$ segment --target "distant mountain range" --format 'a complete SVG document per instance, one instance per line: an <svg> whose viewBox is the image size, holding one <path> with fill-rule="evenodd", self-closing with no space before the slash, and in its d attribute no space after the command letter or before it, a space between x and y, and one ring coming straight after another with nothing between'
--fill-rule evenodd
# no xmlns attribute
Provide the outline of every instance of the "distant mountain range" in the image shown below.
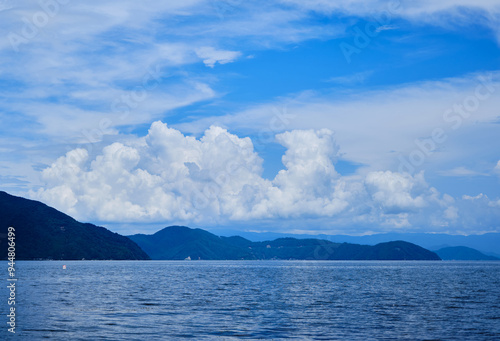
<svg viewBox="0 0 500 341"><path fill-rule="evenodd" d="M271 241L253 242L239 236L225 237L220 237L201 229L193 229L181 226L172 226L163 229L151 235L139 234L128 236L136 243L154 260L181 260L185 259L220 260L234 260L238 259L253 260L283 259L302 260L440 260L438 255L417 245L402 241L396 241L378 244L373 246L343 243L336 243L319 239L307 239L281 238Z"/></svg>
<svg viewBox="0 0 500 341"><path fill-rule="evenodd" d="M79 222L65 214L40 202L13 196L0 190L0 259L7 259L7 228L12 225L15 229L16 259L93 260L104 259L127 260L168 259L254 259L369 260L437 260L441 258L447 260L497 260L492 250L497 251L500 240L500 234L494 233L478 236L458 236L427 234L404 234L392 233L358 237L352 236L307 236L287 235L272 233L243 233L252 237L247 239L240 236L219 236L204 230L178 226L167 227L151 235L139 234L127 237L112 232L103 227ZM471 248L470 245L481 245L480 251ZM264 237L278 237L266 240ZM437 250L435 254L427 249ZM463 241L463 245L455 244Z"/></svg>
<svg viewBox="0 0 500 341"><path fill-rule="evenodd" d="M435 252L439 255L441 259L446 260L500 260L500 258L486 255L482 253L475 249L467 247L461 246L455 247L448 247L442 248L436 251Z"/></svg>
<svg viewBox="0 0 500 341"><path fill-rule="evenodd" d="M491 256L500 257L500 233L488 233L480 235L467 235L469 236L431 233L398 233L394 232L360 236L338 235L330 235L322 234L318 235L296 234L292 234L269 232L257 233L259 232L247 232L231 230L215 229L210 232L223 236L228 236L237 234L252 241L261 241L287 237L302 239L314 238L323 239L338 243L350 243L370 245L396 240L406 241L420 246L430 250L437 250L445 247L464 246L478 250L483 253Z"/></svg>
<svg viewBox="0 0 500 341"><path fill-rule="evenodd" d="M104 228L90 224L81 223L70 217L42 203L10 195L5 192L0 191L0 259L7 259L7 230L9 226L15 227L15 252L17 260L49 259L57 260L61 259L70 260L93 259L91 260L106 259L123 260L127 259L142 260L149 259L148 255L136 244L127 238Z"/></svg>

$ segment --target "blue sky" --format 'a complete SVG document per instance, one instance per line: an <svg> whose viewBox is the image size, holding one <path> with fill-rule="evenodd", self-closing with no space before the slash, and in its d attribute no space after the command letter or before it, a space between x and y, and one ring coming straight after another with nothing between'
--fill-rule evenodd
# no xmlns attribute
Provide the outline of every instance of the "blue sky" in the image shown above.
<svg viewBox="0 0 500 341"><path fill-rule="evenodd" d="M279 232L365 234L391 231L475 234L500 230L500 3L491 0L427 1L304 1L293 0L245 2L240 0L212 1L123 2L49 0L42 2L0 0L0 160L0 190L42 201L80 220L101 224L121 233L152 232L167 225L178 224L208 228Z"/></svg>

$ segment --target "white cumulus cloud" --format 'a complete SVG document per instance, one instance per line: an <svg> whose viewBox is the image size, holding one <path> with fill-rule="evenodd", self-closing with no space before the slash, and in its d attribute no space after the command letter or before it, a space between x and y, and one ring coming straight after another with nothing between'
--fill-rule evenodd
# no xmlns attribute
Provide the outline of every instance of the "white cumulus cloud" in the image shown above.
<svg viewBox="0 0 500 341"><path fill-rule="evenodd" d="M337 157L338 149L332 132L326 129L320 130L293 131L277 135L276 140L288 149L282 159L286 168L278 173L273 182L262 177L262 160L254 150L252 142L249 138L240 138L219 127L211 126L200 139L185 135L161 122L154 122L150 128L147 136L128 145L114 143L103 148L101 153L91 161L85 149L77 149L69 152L43 171L42 176L45 186L30 195L78 217L106 221L147 221L170 220L213 221L224 218L237 220L301 216L305 214L320 216L331 216L347 208L349 194L334 167L333 163Z"/></svg>
<svg viewBox="0 0 500 341"><path fill-rule="evenodd" d="M367 189L375 203L379 204L385 213L399 213L403 211L418 209L426 206L427 202L424 196L424 192L428 187L423 177L423 173L419 173L414 177L408 174L395 173L390 171L380 171L368 173L365 182Z"/></svg>
<svg viewBox="0 0 500 341"><path fill-rule="evenodd" d="M211 198L223 189L225 195L240 191L243 185L260 178L261 166L262 161L253 150L252 142L247 138L239 138L218 127L211 127L200 140L184 135L160 122L154 122L151 127L147 136L137 141L132 147L117 142L103 148L102 153L90 162L86 162L88 156L85 150L75 150L58 159L53 165L43 171L42 178L47 184L46 188L33 192L33 196L44 200L65 211L72 212L81 217L89 217L100 220L108 221L196 220L202 217L206 209L215 215L219 215L224 203ZM60 202L60 192L75 200ZM215 184L213 188L208 185Z"/></svg>
<svg viewBox="0 0 500 341"><path fill-rule="evenodd" d="M159 121L152 124L146 136L141 138L131 138L121 143L116 142L106 146L94 158L84 149L76 149L59 158L42 172L43 187L30 193L32 198L40 200L80 219L108 222L178 222L211 225L232 222L310 219L336 219L364 221L382 226L412 227L415 211L429 209L440 219L456 219L456 209L450 208L454 202L428 186L422 172L414 176L392 172L371 172L365 178L341 176L334 167L340 153L333 132L327 129L312 130L293 130L276 135L276 141L286 148L282 160L284 167L271 181L262 177L263 160L256 152L250 138L237 136L220 127L210 126L200 139L187 135Z"/></svg>

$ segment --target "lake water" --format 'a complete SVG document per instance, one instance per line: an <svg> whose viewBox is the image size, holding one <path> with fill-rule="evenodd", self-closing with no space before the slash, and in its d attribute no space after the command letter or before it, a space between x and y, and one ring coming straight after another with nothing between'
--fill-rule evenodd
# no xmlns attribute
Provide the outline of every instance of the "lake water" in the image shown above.
<svg viewBox="0 0 500 341"><path fill-rule="evenodd" d="M14 338L7 330L7 288L3 284L0 296L3 317L0 339L35 340L47 338L51 340L219 340L258 339L336 340L500 340L500 262L423 262L277 261L32 261L16 262L17 289L16 294L16 334ZM1 262L5 270L3 282L7 283L7 262Z"/></svg>

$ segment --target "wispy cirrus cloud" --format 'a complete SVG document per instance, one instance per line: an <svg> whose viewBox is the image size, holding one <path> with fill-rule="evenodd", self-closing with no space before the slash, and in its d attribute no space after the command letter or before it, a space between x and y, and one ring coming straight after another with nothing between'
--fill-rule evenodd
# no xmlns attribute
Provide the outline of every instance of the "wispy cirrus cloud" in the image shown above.
<svg viewBox="0 0 500 341"><path fill-rule="evenodd" d="M489 174L476 171L467 168L462 166L448 170L440 171L439 174L444 176L459 177L482 176L489 176Z"/></svg>
<svg viewBox="0 0 500 341"><path fill-rule="evenodd" d="M214 117L204 117L196 121L175 125L184 131L195 133L201 131L214 122L234 130L250 134L268 130L275 114L275 107L286 106L285 123L278 126L282 129L314 129L327 128L335 131L337 140L342 147L343 157L358 164L368 165L370 170L397 169L400 164L400 157L409 158L412 152L424 153L426 167L440 171L448 170L450 164L460 163L465 158L487 153L481 144L473 143L462 144L461 136L467 136L467 140L480 140L486 131L500 129L499 125L495 123L499 116L497 108L500 104L496 92L500 90L500 80L498 72L481 74L473 74L437 81L411 83L374 91L370 90L358 92L348 91L339 93L335 88L330 92L320 93L308 91L282 99L274 103L259 105L233 114ZM478 87L486 94L473 111L464 111L464 101L473 100ZM444 142L426 142L436 129L442 129ZM495 149L489 149L489 157L494 157Z"/></svg>
<svg viewBox="0 0 500 341"><path fill-rule="evenodd" d="M239 57L241 56L241 53L237 51L218 50L212 47L203 46L197 49L196 52L197 56L201 58L206 66L213 68L216 63L223 64L231 63Z"/></svg>
<svg viewBox="0 0 500 341"><path fill-rule="evenodd" d="M70 2L54 1L41 4L28 1L11 2L0 14L0 19L6 28L0 49L0 56L9 67L0 67L0 76L12 86L3 91L5 106L3 112L14 110L32 117L34 121L44 126L48 120L47 115L56 116L54 110L48 108L52 103L63 104L57 111L65 111L60 116L62 120L89 116L90 122L94 113L105 115L112 111L112 103L139 87L152 67L161 79L156 82L171 84L148 92L148 100L141 103L143 122L152 122L150 112L165 112L180 105L190 105L197 101L213 97L215 93L209 84L192 74L178 71L180 67L200 63L213 67L216 63L223 64L231 62L241 56L241 51L215 47L229 45L227 40L236 37L254 42L253 46L273 45L277 42L294 42L323 36L326 32L324 27L313 28L305 21L308 16L297 11L286 11L273 4L265 5L266 11L254 4L239 3L234 14L221 21L211 1L190 1L161 3L124 1L119 4L110 1ZM113 119L113 126L137 124L137 115L121 121ZM38 25L37 18L47 18L47 23ZM30 37L25 34L32 29L36 31ZM21 38L13 41L8 38L15 35ZM38 113L31 110L37 106L41 106ZM55 130L45 127L45 131L49 133Z"/></svg>
<svg viewBox="0 0 500 341"><path fill-rule="evenodd" d="M360 72L346 76L334 77L328 79L327 82L342 85L353 86L351 85L361 84L365 82L373 73L373 71L363 71L365 72Z"/></svg>
<svg viewBox="0 0 500 341"><path fill-rule="evenodd" d="M404 1L398 0L394 1L368 0L340 1L317 0L304 2L299 0L280 0L284 3L303 9L331 15L336 14L356 16L382 22L388 23L380 26L376 29L381 31L385 28L392 29L396 26L389 23L396 19L402 19L417 24L437 26L449 29L457 29L467 26L480 24L489 28L500 45L500 4L494 0L462 0L428 1L424 0L410 1Z"/></svg>

